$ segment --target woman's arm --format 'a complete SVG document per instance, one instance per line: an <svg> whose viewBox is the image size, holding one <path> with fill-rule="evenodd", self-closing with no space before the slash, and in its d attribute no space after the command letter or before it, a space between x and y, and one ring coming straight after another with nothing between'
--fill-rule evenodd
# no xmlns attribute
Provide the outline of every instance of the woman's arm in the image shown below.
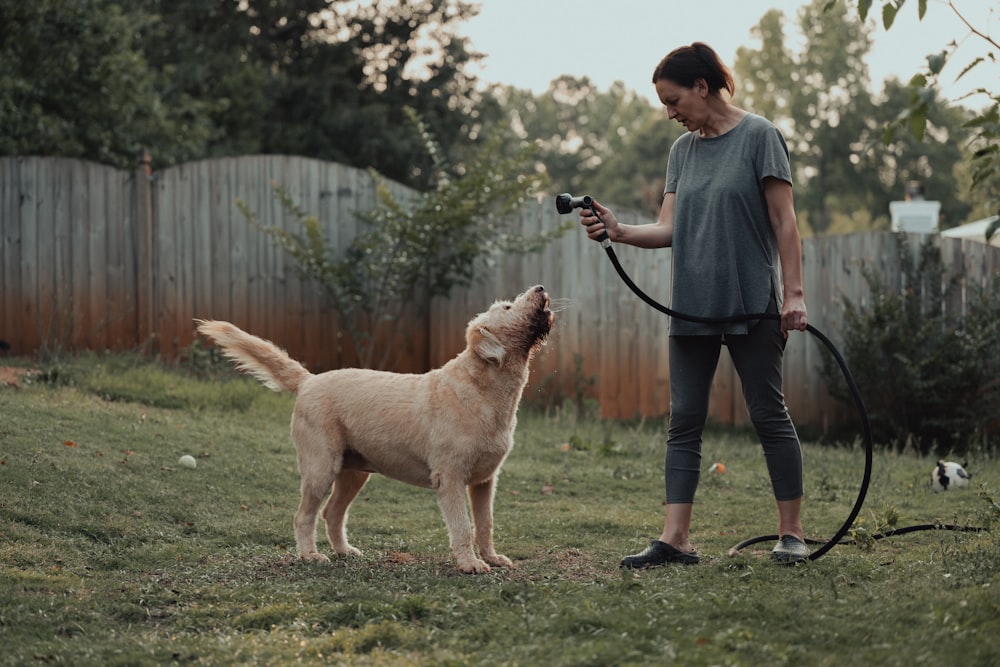
<svg viewBox="0 0 1000 667"><path fill-rule="evenodd" d="M801 241L798 231L791 183L769 176L764 181L765 194L770 220L777 242L779 257L781 263L783 286L783 302L781 316L781 326L783 333L793 330L806 330L807 316L802 274L802 258Z"/></svg>
<svg viewBox="0 0 1000 667"><path fill-rule="evenodd" d="M595 201L594 205L604 224L588 209L580 209L581 224L586 227L588 237L597 241L605 231L611 241L643 248L655 248L670 247L672 243L674 204L676 199L675 193L665 193L656 223L641 225L620 224L612 211Z"/></svg>

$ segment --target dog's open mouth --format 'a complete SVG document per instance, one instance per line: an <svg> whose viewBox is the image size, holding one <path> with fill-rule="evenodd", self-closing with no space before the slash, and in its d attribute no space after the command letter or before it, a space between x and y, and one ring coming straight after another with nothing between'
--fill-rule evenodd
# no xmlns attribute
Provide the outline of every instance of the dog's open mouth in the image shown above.
<svg viewBox="0 0 1000 667"><path fill-rule="evenodd" d="M531 334L531 338L534 344L540 342L549 334L554 323L555 317L554 313L550 309L550 298L547 292L539 285L534 293L538 299L538 307L535 312Z"/></svg>

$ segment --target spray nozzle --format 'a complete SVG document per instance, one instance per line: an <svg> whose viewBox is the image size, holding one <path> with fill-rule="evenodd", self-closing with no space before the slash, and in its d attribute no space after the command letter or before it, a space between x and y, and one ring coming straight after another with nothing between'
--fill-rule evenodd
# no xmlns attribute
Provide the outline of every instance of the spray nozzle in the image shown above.
<svg viewBox="0 0 1000 667"><path fill-rule="evenodd" d="M576 208L582 208L589 209L593 215L603 222L599 214L593 206L593 198L588 195L575 197L568 193L563 193L556 196L556 208L559 214L565 214L569 213ZM597 240L606 248L610 246L610 240L606 231Z"/></svg>
<svg viewBox="0 0 1000 667"><path fill-rule="evenodd" d="M558 213L563 214L569 213L575 208L591 208L594 200L588 195L575 197L568 193L563 193L556 196L556 206Z"/></svg>

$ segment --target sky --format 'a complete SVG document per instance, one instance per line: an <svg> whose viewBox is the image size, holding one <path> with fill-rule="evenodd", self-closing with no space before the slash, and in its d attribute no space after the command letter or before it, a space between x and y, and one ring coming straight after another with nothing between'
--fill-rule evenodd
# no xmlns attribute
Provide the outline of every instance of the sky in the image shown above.
<svg viewBox="0 0 1000 667"><path fill-rule="evenodd" d="M479 0L480 13L459 30L485 58L480 67L471 69L481 80L544 92L550 81L564 74L589 77L602 91L618 80L658 105L650 80L653 68L672 48L699 40L708 43L731 68L738 46L760 47L750 30L770 7L778 9L786 15L785 31L791 48L798 51L803 39L798 33L796 13L810 2L803 0L541 0ZM904 81L923 69L928 54L940 52L954 39L960 45L940 78L945 96L954 99L979 86L995 90L999 65L984 62L955 85L950 82L971 62L989 51L987 43L971 33L943 0L929 0L925 19L918 21L916 0L910 0L899 13L891 30L885 31L878 22L868 60L873 92L881 92L883 80L893 75ZM954 4L976 28L1000 40L1000 4L992 0L953 0ZM986 105L984 96L965 102L974 108ZM856 12L856 0L849 0L852 12Z"/></svg>

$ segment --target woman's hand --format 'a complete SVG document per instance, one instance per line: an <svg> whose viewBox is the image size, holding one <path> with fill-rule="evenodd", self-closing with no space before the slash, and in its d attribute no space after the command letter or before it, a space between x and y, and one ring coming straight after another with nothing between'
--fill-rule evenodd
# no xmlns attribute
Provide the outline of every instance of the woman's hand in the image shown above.
<svg viewBox="0 0 1000 667"><path fill-rule="evenodd" d="M592 202L592 206L600 216L600 219L590 208L582 208L580 211L581 224L585 227L587 235L591 240L600 241L606 233L611 240L615 240L618 230L619 223L613 212L600 204L596 200Z"/></svg>
<svg viewBox="0 0 1000 667"><path fill-rule="evenodd" d="M808 323L806 304L803 296L794 296L790 297L786 294L782 305L781 316L781 331L786 337L791 330L805 331Z"/></svg>

